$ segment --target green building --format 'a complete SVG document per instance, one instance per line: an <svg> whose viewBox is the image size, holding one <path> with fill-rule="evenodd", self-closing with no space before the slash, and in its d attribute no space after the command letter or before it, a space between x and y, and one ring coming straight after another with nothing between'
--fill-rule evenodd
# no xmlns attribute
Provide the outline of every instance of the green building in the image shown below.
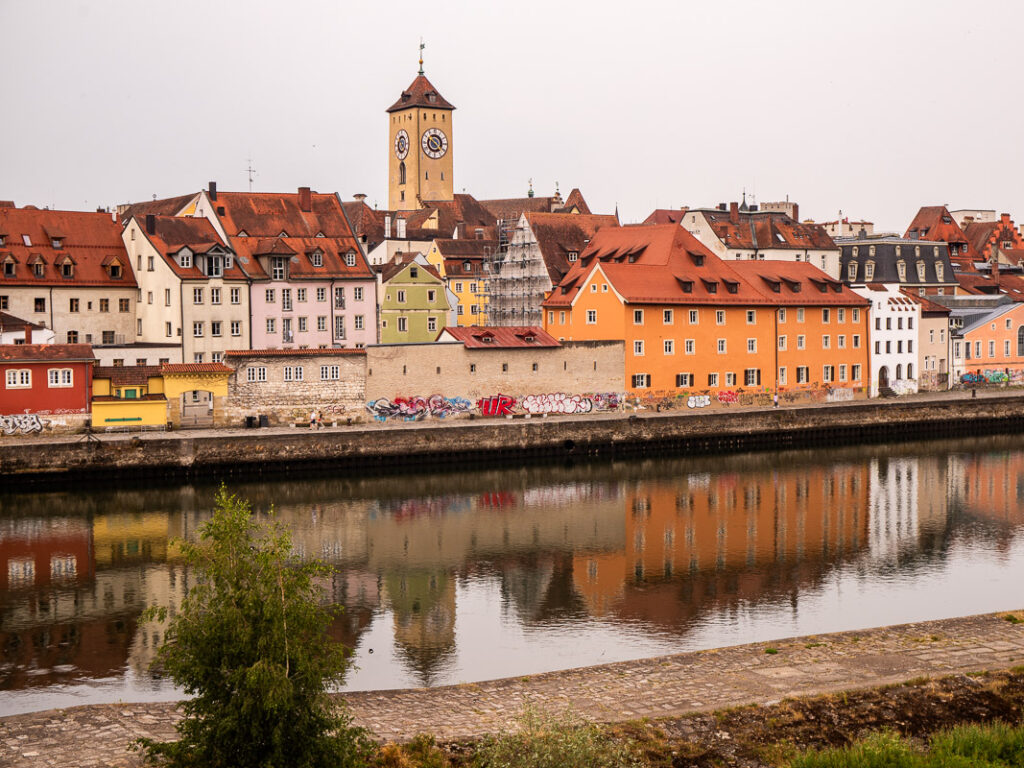
<svg viewBox="0 0 1024 768"><path fill-rule="evenodd" d="M418 255L411 260L384 265L379 275L380 287L378 291L380 332L379 336L381 344L433 342L448 323L451 307L444 280L434 268Z"/></svg>

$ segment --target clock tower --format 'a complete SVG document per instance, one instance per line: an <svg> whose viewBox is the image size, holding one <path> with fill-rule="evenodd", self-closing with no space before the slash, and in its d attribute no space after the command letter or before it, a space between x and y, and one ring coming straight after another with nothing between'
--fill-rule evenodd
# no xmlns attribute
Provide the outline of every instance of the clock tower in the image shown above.
<svg viewBox="0 0 1024 768"><path fill-rule="evenodd" d="M453 171L453 142L452 117L455 107L443 98L424 75L421 58L418 76L389 109L389 210L414 210L423 207L424 201L451 201L454 194Z"/></svg>

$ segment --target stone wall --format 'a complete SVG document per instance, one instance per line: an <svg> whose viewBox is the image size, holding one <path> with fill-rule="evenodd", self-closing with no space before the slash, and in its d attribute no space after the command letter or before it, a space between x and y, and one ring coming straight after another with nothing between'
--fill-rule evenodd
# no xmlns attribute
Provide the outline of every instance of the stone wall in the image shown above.
<svg viewBox="0 0 1024 768"><path fill-rule="evenodd" d="M366 408L375 418L411 420L462 415L505 416L521 413L585 413L619 408L623 384L624 346L622 341L565 342L557 348L518 348L470 349L459 343L440 343L417 345L383 345L366 348Z"/></svg>
<svg viewBox="0 0 1024 768"><path fill-rule="evenodd" d="M247 417L266 416L270 425L279 425L301 423L308 424L311 411L322 411L324 421L328 423L368 418L365 406L365 354L360 350L325 349L321 350L258 351L227 354L226 363L235 369L229 380L228 394L224 408L224 421L230 426L243 425ZM248 368L265 368L265 381L248 381ZM292 368L291 381L285 381L285 367ZM302 368L302 380L296 380L296 368ZM327 379L320 376L325 365L328 369ZM338 368L338 378L333 378L333 368Z"/></svg>

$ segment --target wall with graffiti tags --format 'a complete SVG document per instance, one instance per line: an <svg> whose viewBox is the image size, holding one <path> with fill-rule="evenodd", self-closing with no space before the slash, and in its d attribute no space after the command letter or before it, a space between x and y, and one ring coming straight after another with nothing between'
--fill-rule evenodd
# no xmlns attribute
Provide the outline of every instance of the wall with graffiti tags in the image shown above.
<svg viewBox="0 0 1024 768"><path fill-rule="evenodd" d="M662 391L653 390L639 395L628 394L623 406L626 410L663 412L668 411L718 410L736 408L766 408L775 406L775 394L773 390L762 388L729 388L718 390L704 390L686 389ZM831 388L786 389L778 393L778 406L805 404L844 402L868 398L866 388L835 387Z"/></svg>
<svg viewBox="0 0 1024 768"><path fill-rule="evenodd" d="M390 345L367 348L365 411L377 421L413 421L475 416L496 418L513 416L578 415L619 409L623 402L624 343L620 341L566 342L558 348L514 348L468 349L461 343L422 345Z"/></svg>
<svg viewBox="0 0 1024 768"><path fill-rule="evenodd" d="M6 414L0 415L0 438L17 438L27 436L76 433L82 431L88 422L88 414L77 412L63 412L59 409L54 411L38 411L15 414Z"/></svg>

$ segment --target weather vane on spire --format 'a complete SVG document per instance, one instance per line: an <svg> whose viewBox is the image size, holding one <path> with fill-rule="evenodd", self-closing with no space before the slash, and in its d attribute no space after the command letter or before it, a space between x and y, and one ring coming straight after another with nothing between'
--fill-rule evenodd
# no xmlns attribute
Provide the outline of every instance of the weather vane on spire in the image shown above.
<svg viewBox="0 0 1024 768"><path fill-rule="evenodd" d="M423 38L421 37L419 48L419 75L424 75L423 63L423 51L425 47L425 43L423 42Z"/></svg>

